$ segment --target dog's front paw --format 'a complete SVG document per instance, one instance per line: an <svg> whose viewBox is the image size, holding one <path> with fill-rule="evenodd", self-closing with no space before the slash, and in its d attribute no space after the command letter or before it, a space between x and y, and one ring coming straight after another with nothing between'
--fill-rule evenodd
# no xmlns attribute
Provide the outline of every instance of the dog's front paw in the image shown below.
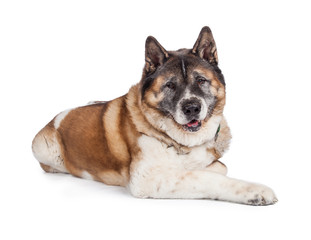
<svg viewBox="0 0 311 240"><path fill-rule="evenodd" d="M278 201L273 191L273 190L266 186L262 185L254 184L252 184L246 188L246 192L244 196L246 197L245 199L245 203L250 205L261 206L274 204Z"/></svg>

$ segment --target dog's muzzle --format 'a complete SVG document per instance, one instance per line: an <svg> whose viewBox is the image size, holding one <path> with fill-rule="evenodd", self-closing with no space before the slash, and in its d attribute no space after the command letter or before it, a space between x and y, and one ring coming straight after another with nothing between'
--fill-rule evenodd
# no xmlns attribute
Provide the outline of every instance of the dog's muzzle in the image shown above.
<svg viewBox="0 0 311 240"><path fill-rule="evenodd" d="M182 105L182 110L185 116L189 119L193 118L199 115L201 111L201 103L197 100L186 100Z"/></svg>
<svg viewBox="0 0 311 240"><path fill-rule="evenodd" d="M194 132L198 131L201 127L201 120L200 122L199 117L201 110L201 104L199 100L195 99L189 99L191 100L187 100L182 103L182 111L185 116L185 118L189 121L188 123L183 125L183 129L187 131Z"/></svg>

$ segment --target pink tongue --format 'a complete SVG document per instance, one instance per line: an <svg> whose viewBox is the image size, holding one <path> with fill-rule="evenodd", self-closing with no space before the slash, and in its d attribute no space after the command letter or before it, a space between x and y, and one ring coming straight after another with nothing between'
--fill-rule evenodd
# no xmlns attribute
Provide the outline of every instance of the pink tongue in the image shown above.
<svg viewBox="0 0 311 240"><path fill-rule="evenodd" d="M187 124L188 127L191 127L196 126L200 123L198 122L200 121L194 120L188 123Z"/></svg>

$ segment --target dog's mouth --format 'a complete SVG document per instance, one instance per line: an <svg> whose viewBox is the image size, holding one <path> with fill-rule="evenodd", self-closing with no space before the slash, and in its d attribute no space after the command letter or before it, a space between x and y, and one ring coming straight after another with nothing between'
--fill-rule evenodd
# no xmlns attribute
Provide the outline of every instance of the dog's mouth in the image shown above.
<svg viewBox="0 0 311 240"><path fill-rule="evenodd" d="M201 127L201 122L202 121L198 120L195 119L191 121L186 124L182 125L182 126L185 131L193 132L197 132Z"/></svg>

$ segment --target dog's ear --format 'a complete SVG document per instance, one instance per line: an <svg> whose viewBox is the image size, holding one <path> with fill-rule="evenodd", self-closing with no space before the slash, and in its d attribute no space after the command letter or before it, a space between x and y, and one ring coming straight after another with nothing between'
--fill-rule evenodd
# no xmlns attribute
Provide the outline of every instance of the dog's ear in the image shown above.
<svg viewBox="0 0 311 240"><path fill-rule="evenodd" d="M164 63L169 56L167 52L159 43L154 37L150 36L146 39L145 48L145 60L146 64L145 65L145 69L146 73L150 73L153 72L160 66Z"/></svg>
<svg viewBox="0 0 311 240"><path fill-rule="evenodd" d="M211 64L217 65L218 63L217 49L216 46L212 33L209 27L205 26L206 27L203 27L195 44L192 50L192 53L207 61Z"/></svg>

